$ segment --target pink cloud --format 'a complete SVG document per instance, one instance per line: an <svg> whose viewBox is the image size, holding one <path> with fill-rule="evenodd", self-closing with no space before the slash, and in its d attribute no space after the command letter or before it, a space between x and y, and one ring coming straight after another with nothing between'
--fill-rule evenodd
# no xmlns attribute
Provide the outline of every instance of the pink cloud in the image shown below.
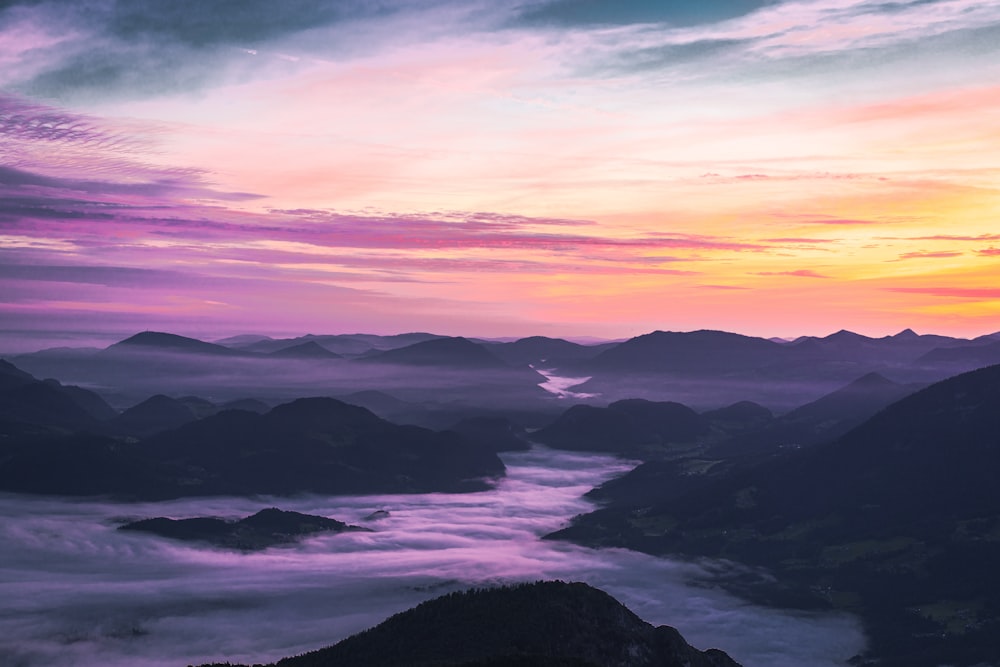
<svg viewBox="0 0 1000 667"><path fill-rule="evenodd" d="M786 276L812 278L821 278L826 279L831 277L808 269L800 269L802 270L779 271L769 272L771 271L759 272L755 272L754 275L767 276Z"/></svg>
<svg viewBox="0 0 1000 667"><path fill-rule="evenodd" d="M954 241L970 241L974 242L987 241L995 241L1000 240L1000 234L983 234L975 236L963 235L941 235L914 237L908 237L904 240L931 240Z"/></svg>
<svg viewBox="0 0 1000 667"><path fill-rule="evenodd" d="M956 251L917 251L913 252L909 252L899 255L898 260L917 259L924 259L947 258L960 256L964 253Z"/></svg>
<svg viewBox="0 0 1000 667"><path fill-rule="evenodd" d="M762 241L770 243L777 243L782 244L786 243L797 244L823 244L840 242L838 239L810 238L805 237L781 237L777 238L772 238L762 239Z"/></svg>
<svg viewBox="0 0 1000 667"><path fill-rule="evenodd" d="M699 284L694 287L701 289L726 290L746 290L751 288L745 286L731 285L709 284Z"/></svg>
<svg viewBox="0 0 1000 667"><path fill-rule="evenodd" d="M967 288L943 286L937 286L935 287L894 287L884 288L888 291L903 293L922 294L939 297L956 298L983 299L1000 299L1000 288L988 287L990 288Z"/></svg>
<svg viewBox="0 0 1000 667"><path fill-rule="evenodd" d="M989 256L1000 256L1000 248L991 247L983 249L977 251L978 255Z"/></svg>

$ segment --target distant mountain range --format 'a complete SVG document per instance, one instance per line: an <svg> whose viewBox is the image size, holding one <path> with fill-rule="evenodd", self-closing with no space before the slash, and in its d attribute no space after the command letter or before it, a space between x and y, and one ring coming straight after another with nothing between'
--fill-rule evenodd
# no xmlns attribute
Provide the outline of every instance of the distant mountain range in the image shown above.
<svg viewBox="0 0 1000 667"><path fill-rule="evenodd" d="M438 407L414 408L414 404L432 401L451 406L475 402L466 413L449 415L461 419L485 408L556 410L555 397L539 387L546 380L531 368L582 379L574 392L596 396L592 403L606 404L619 399L639 398L682 403L702 412L749 399L778 413L787 412L868 373L878 373L904 385L927 384L961 372L1000 361L1000 342L993 334L969 340L904 331L889 337L871 338L843 330L825 337L803 337L786 342L717 331L687 332L656 331L621 342L584 345L562 339L537 336L503 342L417 333L383 336L367 334L310 335L285 339L240 335L212 343L164 332L142 332L98 351L61 348L19 356L13 361L35 375L61 377L72 383L109 387L106 397L118 406L129 405L156 393L208 395L217 404L243 397L262 376L268 378L262 397L273 404L304 395L320 393L344 395L360 391L381 391L410 404L402 413L406 419L442 425L450 416L429 417ZM547 396L553 400L546 406L540 402Z"/></svg>
<svg viewBox="0 0 1000 667"><path fill-rule="evenodd" d="M100 399L83 389L70 390L54 381L41 382L7 362L0 364L0 408L0 490L67 495L112 495L117 497L153 499L216 494L286 494L307 492L341 494L479 490L490 487L488 479L504 474L504 467L491 448L453 431L437 432L415 426L401 426L381 419L366 409L329 398L303 398L260 413L243 409L220 410L210 403L193 397L175 399L159 394L109 419L100 420L83 407ZM246 407L260 407L244 400Z"/></svg>
<svg viewBox="0 0 1000 667"><path fill-rule="evenodd" d="M701 651L690 646L675 628L649 625L605 592L585 584L549 581L452 593L393 616L376 626L329 647L277 662L282 667L314 667L334 665L363 665L367 667L439 667L463 665L469 667L612 667L739 667L738 663L717 648ZM202 667L223 667L219 664Z"/></svg>

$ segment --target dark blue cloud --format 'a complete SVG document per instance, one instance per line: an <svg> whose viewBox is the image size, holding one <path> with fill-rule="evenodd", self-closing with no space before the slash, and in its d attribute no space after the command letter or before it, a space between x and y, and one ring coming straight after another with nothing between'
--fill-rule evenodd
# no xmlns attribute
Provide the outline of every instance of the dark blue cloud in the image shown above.
<svg viewBox="0 0 1000 667"><path fill-rule="evenodd" d="M693 0L620 0L616 2L608 2L604 0L555 0L546 4L532 8L519 19L528 25L547 24L565 26L624 25L636 23L664 23L674 26L691 26L712 23L745 15L767 5L775 4L775 0L719 0L708 2Z"/></svg>

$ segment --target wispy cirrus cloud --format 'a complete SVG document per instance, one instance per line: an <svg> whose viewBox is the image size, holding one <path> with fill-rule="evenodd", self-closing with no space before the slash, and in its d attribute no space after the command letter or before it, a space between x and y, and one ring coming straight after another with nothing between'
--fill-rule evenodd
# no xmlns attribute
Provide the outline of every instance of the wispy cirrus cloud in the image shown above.
<svg viewBox="0 0 1000 667"><path fill-rule="evenodd" d="M966 287L944 286L931 286L927 287L888 287L883 289L893 292L926 295L936 297L966 299L987 300L993 300L1000 299L1000 288L992 287Z"/></svg>
<svg viewBox="0 0 1000 667"><path fill-rule="evenodd" d="M963 255L964 253L957 251L914 251L900 254L897 260L924 259L942 259L958 257Z"/></svg>
<svg viewBox="0 0 1000 667"><path fill-rule="evenodd" d="M776 271L766 271L754 272L754 275L765 276L785 276L805 278L818 278L827 279L831 277L809 269L798 269L800 270Z"/></svg>

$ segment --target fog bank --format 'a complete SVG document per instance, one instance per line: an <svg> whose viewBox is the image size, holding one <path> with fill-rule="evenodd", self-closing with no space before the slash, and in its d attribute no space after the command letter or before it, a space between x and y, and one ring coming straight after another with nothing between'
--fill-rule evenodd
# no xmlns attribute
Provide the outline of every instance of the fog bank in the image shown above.
<svg viewBox="0 0 1000 667"><path fill-rule="evenodd" d="M428 598L472 585L554 578L584 581L609 592L650 623L674 625L697 648L721 647L747 667L839 666L864 647L857 621L847 616L789 613L749 605L718 590L691 583L707 574L700 567L621 550L596 550L537 539L593 506L581 497L591 487L630 468L627 463L608 457L538 449L504 456L509 476L495 490L476 494L338 497L188 499L161 503L132 504L0 495L0 663L28 667L110 666L163 667L218 660L267 661L330 644ZM328 516L374 529L371 533L330 534L250 555L115 530L123 520L155 516L187 517L211 515L236 519L270 506ZM389 510L387 519L365 520L377 509Z"/></svg>

